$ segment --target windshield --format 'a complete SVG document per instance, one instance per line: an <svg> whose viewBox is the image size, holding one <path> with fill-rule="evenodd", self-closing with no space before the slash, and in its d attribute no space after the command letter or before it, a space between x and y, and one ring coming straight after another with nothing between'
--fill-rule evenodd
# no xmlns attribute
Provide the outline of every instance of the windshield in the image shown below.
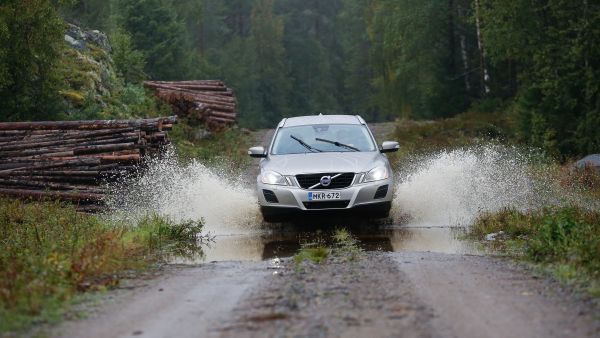
<svg viewBox="0 0 600 338"><path fill-rule="evenodd" d="M309 152L330 152L375 151L376 147L367 129L364 125L350 124L320 124L316 125L309 125L290 127L286 127L279 129L273 147L272 154L276 155L306 153Z"/></svg>

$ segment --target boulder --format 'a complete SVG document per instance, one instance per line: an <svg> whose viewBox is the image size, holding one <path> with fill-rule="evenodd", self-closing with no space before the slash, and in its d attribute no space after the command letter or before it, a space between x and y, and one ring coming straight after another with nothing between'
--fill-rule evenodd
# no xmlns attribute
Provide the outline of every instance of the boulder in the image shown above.
<svg viewBox="0 0 600 338"><path fill-rule="evenodd" d="M107 52L111 52L111 47L106 34L103 33L97 30L88 31L84 30L78 26L69 23L65 36L65 40L74 48L81 51L86 48L86 43L92 44L98 47Z"/></svg>
<svg viewBox="0 0 600 338"><path fill-rule="evenodd" d="M591 154L581 159L574 164L575 168L580 169L582 169L586 167L591 167L595 169L596 171L600 173L600 154Z"/></svg>
<svg viewBox="0 0 600 338"><path fill-rule="evenodd" d="M86 47L86 45L84 41L82 40L78 40L67 34L64 36L64 40L73 48L79 51L81 51L85 49Z"/></svg>

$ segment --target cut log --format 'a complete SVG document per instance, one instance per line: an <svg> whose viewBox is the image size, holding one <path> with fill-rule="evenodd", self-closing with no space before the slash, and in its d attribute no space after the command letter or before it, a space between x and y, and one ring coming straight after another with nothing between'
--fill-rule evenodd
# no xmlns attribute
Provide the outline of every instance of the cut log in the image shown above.
<svg viewBox="0 0 600 338"><path fill-rule="evenodd" d="M55 121L33 122L0 122L0 130L84 130L92 130L105 129L126 128L130 127L139 128L152 128L158 126L159 123L167 123L174 124L177 120L177 116L171 116L171 117L148 119L126 120L101 120L79 121Z"/></svg>
<svg viewBox="0 0 600 338"><path fill-rule="evenodd" d="M96 202L101 201L105 197L101 194L91 193L72 192L50 191L29 190L23 189L14 189L0 188L0 194L3 195L19 197L24 198L32 198L41 200L46 199L57 199L71 201L85 201Z"/></svg>

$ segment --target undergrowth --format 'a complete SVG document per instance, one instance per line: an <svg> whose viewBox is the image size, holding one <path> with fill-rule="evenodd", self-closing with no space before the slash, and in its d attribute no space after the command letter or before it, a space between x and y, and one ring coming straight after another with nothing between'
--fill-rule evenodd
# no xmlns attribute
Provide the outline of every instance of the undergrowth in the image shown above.
<svg viewBox="0 0 600 338"><path fill-rule="evenodd" d="M59 321L78 293L90 290L102 290L118 284L122 272L147 269L165 261L170 255L201 255L202 251L198 245L202 222L188 222L178 223L156 216L148 216L137 224L113 224L98 217L80 214L71 206L53 202L41 202L29 203L1 198L0 203L0 332L17 332L38 323L48 323Z"/></svg>
<svg viewBox="0 0 600 338"><path fill-rule="evenodd" d="M177 149L178 153L183 160L195 159L208 165L214 164L222 167L224 164L230 167L235 173L246 168L251 163L250 158L247 154L248 148L254 145L249 131L242 130L237 128L233 129L227 129L219 132L206 134L202 129L191 127L185 120L181 120L174 128L170 135Z"/></svg>
<svg viewBox="0 0 600 338"><path fill-rule="evenodd" d="M509 122L503 114L467 112L450 118L433 121L423 121L399 120L396 125L395 135L401 146L399 157L408 154L436 151L442 149L451 149L474 144L478 142L485 141L496 140L505 142L514 138L510 126Z"/></svg>
<svg viewBox="0 0 600 338"><path fill-rule="evenodd" d="M503 232L495 241L487 241L495 249L515 256L537 264L543 269L551 272L560 280L567 283L573 283L584 286L595 296L600 296L600 212L571 207L557 207L528 212L522 212L512 209L506 209L496 213L486 213L479 217L471 228L469 235L473 238L483 240L487 234Z"/></svg>

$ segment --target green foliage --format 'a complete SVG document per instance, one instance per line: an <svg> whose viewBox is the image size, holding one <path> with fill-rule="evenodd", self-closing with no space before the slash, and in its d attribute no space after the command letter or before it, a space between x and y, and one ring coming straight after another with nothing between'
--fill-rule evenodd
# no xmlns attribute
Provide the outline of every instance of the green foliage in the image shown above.
<svg viewBox="0 0 600 338"><path fill-rule="evenodd" d="M344 261L356 261L360 259L364 253L363 249L358 246L358 241L348 230L344 229L339 229L335 231L333 237L334 243L333 256Z"/></svg>
<svg viewBox="0 0 600 338"><path fill-rule="evenodd" d="M167 0L117 0L115 5L117 9L114 13L117 24L130 34L135 50L142 52L146 60L145 72L153 79L168 80L178 80L192 78L197 74L192 65L194 53L185 24L180 18L173 5L173 1Z"/></svg>
<svg viewBox="0 0 600 338"><path fill-rule="evenodd" d="M101 30L107 30L110 25L109 20L111 13L111 4L114 0L67 0L68 5L63 7L61 11L64 17L70 22L81 23L88 29Z"/></svg>
<svg viewBox="0 0 600 338"><path fill-rule="evenodd" d="M173 255L193 256L203 254L197 242L202 226L202 222L190 222L176 223L168 219L152 216L142 220L137 225L125 224L116 225L94 216L83 215L70 206L47 202L26 203L14 200L0 199L0 319L0 332L20 330L35 323L59 320L65 308L80 291L100 289L118 284L120 272L132 269L144 269Z"/></svg>
<svg viewBox="0 0 600 338"><path fill-rule="evenodd" d="M372 85L372 66L370 60L370 55L371 44L367 30L367 23L365 19L370 0L343 0L342 7L337 17L339 27L344 27L344 29L338 32L343 56L342 72L342 76L343 88L341 95L341 101L342 111L349 113L358 112L366 119L376 121L380 119L376 103L374 99L375 91Z"/></svg>
<svg viewBox="0 0 600 338"><path fill-rule="evenodd" d="M600 26L600 7L589 1L577 2L565 0L534 2L523 0L482 0L483 33L491 59L499 69L506 69L510 65L517 70L519 85L513 113L519 117L519 130L521 139L554 154L560 152L564 154L584 154L597 151L600 138L598 131L591 126L600 119L600 87L597 80L600 75L600 31L594 28Z"/></svg>
<svg viewBox="0 0 600 338"><path fill-rule="evenodd" d="M119 77L120 77L127 83L139 84L146 78L146 74L144 73L145 59L143 54L139 51L133 49L133 45L131 35L125 31L117 27L110 35L110 40L113 51L112 52L112 58Z"/></svg>
<svg viewBox="0 0 600 338"><path fill-rule="evenodd" d="M301 265L304 261L308 261L319 264L325 263L328 259L344 262L353 262L359 260L363 255L364 251L360 247L357 239L346 229L336 229L329 239L323 238L319 232L317 234L301 244L302 248L294 257L294 261L297 267Z"/></svg>
<svg viewBox="0 0 600 338"><path fill-rule="evenodd" d="M457 13L452 1L438 0L431 1L409 0L400 1L394 0L371 1L367 20L369 36L372 45L371 56L374 72L373 82L378 90L375 98L384 112L393 116L428 118L451 116L464 110L470 102L463 84L463 78L471 69L458 69L458 46L457 27L461 18L457 18ZM460 28L467 31L473 29L465 24Z"/></svg>
<svg viewBox="0 0 600 338"><path fill-rule="evenodd" d="M255 145L261 140L256 140L249 132L238 129L229 129L210 135L197 135L205 132L191 127L184 120L176 124L170 136L177 149L177 152L183 160L195 159L209 165L213 165L221 167L226 166L234 172L238 173L243 170L251 163L250 158L247 154L248 148Z"/></svg>
<svg viewBox="0 0 600 338"><path fill-rule="evenodd" d="M576 208L566 207L562 208L547 208L542 210L525 213L512 209L504 210L497 213L482 214L469 231L473 238L483 239L486 234L504 231L505 238L510 240L510 244L517 247L516 252L521 254L523 258L542 265L546 267L558 277L567 281L574 280L593 289L600 286L600 213ZM495 246L501 250L507 250L508 246L499 244Z"/></svg>
<svg viewBox="0 0 600 338"><path fill-rule="evenodd" d="M395 135L401 145L400 155L412 153L421 153L438 150L444 148L449 149L471 145L483 141L491 141L495 140L505 142L511 142L514 138L509 122L505 115L494 113L484 113L470 112L461 114L451 118L433 121L422 121L398 120L396 127Z"/></svg>
<svg viewBox="0 0 600 338"><path fill-rule="evenodd" d="M299 265L306 261L309 261L316 264L320 264L324 262L329 255L330 251L328 248L322 247L307 247L301 249L294 257L294 262Z"/></svg>
<svg viewBox="0 0 600 338"><path fill-rule="evenodd" d="M278 0L118 0L22 1L6 0L0 6L0 113L10 120L28 119L131 116L151 114L151 105L122 103L141 91L126 85L136 85L147 76L159 80L223 78L236 92L240 109L240 124L252 127L272 127L281 117L320 113L356 113L377 121L401 118L434 119L451 117L469 109L480 112L505 112L513 123L518 141L540 148L548 155L564 159L573 156L596 152L600 145L600 87L598 79L600 75L600 7L590 1L479 0L477 10L471 0ZM65 28L58 10L70 21L80 22L89 29L104 29L110 33L113 50L110 54L94 49L77 55L72 50L64 51L63 32ZM93 78L98 71L85 57L105 63L114 59L116 77L94 92L89 88L98 84ZM479 42L476 21L484 38ZM483 80L483 68L491 78Z"/></svg>
<svg viewBox="0 0 600 338"><path fill-rule="evenodd" d="M338 113L341 109L341 97L343 89L343 75L341 71L343 57L339 39L342 31L336 30L337 16L341 9L340 1L312 1L290 0L285 3L279 3L279 11L285 15L285 29L284 42L286 50L286 57L289 70L289 77L291 84L289 98L290 114L295 115Z"/></svg>
<svg viewBox="0 0 600 338"><path fill-rule="evenodd" d="M61 100L57 94L60 84L55 67L60 58L63 47L63 32L65 28L53 1L47 0L7 0L0 3L0 102L0 115L4 120L45 119L53 118L61 108Z"/></svg>
<svg viewBox="0 0 600 338"><path fill-rule="evenodd" d="M265 126L285 115L287 110L285 96L288 92L289 85L285 75L284 55L285 51L282 42L284 28L282 19L273 12L273 6L274 0L257 0L252 8L251 19L251 33L250 40L255 52L253 72L256 74L258 81L256 85L256 95L253 101L254 111L261 113L257 118L257 124Z"/></svg>

